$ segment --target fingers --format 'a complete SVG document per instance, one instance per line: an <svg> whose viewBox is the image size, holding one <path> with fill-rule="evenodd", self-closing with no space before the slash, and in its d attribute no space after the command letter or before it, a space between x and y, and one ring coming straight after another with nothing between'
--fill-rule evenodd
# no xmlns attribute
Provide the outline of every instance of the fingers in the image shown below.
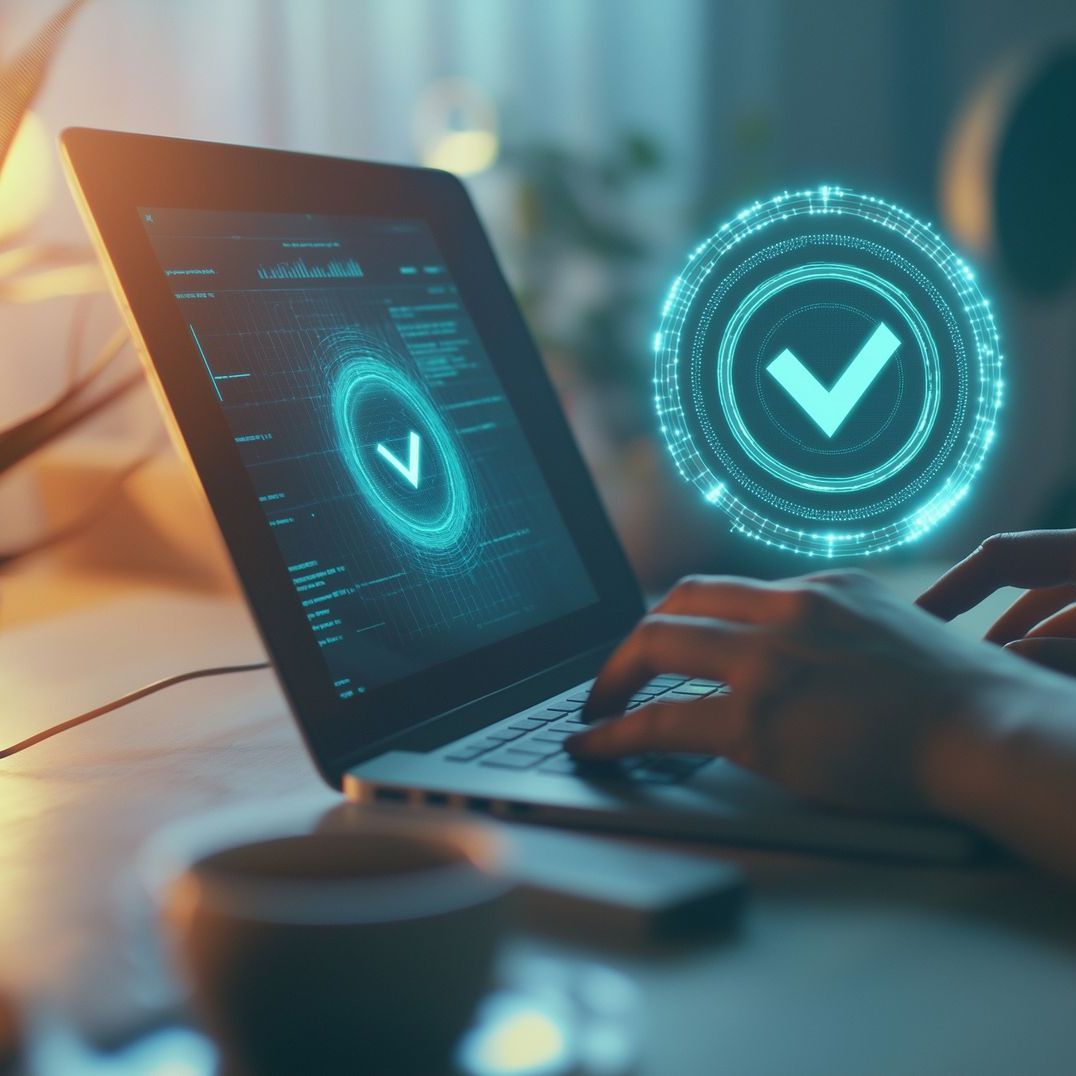
<svg viewBox="0 0 1076 1076"><path fill-rule="evenodd" d="M998 618L985 635L985 640L1003 645L1011 641L1022 637L1057 611L1076 601L1076 586L1063 585L1028 591L1020 597Z"/></svg>
<svg viewBox="0 0 1076 1076"><path fill-rule="evenodd" d="M769 583L726 577L693 576L681 581L610 658L591 691L584 715L588 720L622 710L632 694L656 675L667 673L733 682L749 658L758 656L760 644L772 626L805 625L827 608L835 591L875 583L862 572L828 572L811 578Z"/></svg>
<svg viewBox="0 0 1076 1076"><path fill-rule="evenodd" d="M1076 675L1076 639L1066 638L1032 637L1014 641L1006 645L1006 649L1053 670L1070 675Z"/></svg>
<svg viewBox="0 0 1076 1076"><path fill-rule="evenodd" d="M996 535L988 539L975 551L947 572L920 596L917 605L947 621L973 607L1000 587L1015 586L1027 588L1050 587L1066 583L1076 583L1076 530L1036 531Z"/></svg>
<svg viewBox="0 0 1076 1076"><path fill-rule="evenodd" d="M655 608L653 612L692 616L711 617L748 624L765 624L793 619L802 613L805 591L829 588L844 589L857 586L876 585L870 576L861 571L844 569L819 572L804 577L774 582L766 582L733 577L694 575L681 579Z"/></svg>
<svg viewBox="0 0 1076 1076"><path fill-rule="evenodd" d="M1070 606L1047 618L1033 628L1027 633L1027 637L1034 638L1041 637L1064 638L1076 638L1076 607Z"/></svg>
<svg viewBox="0 0 1076 1076"><path fill-rule="evenodd" d="M842 568L840 569L829 569L811 573L802 578L806 581L822 584L844 590L859 587L879 587L877 579L864 570L852 568Z"/></svg>
<svg viewBox="0 0 1076 1076"><path fill-rule="evenodd" d="M751 624L763 623L791 615L796 601L796 594L789 586L731 577L694 575L680 580L652 612L713 618Z"/></svg>
<svg viewBox="0 0 1076 1076"><path fill-rule="evenodd" d="M584 711L585 718L599 717L622 710L634 692L659 674L666 673L717 680L730 680L747 653L753 628L708 618L651 614L644 619L612 655L595 682Z"/></svg>
<svg viewBox="0 0 1076 1076"><path fill-rule="evenodd" d="M618 757L654 751L724 755L731 750L738 735L736 722L731 718L735 705L732 695L682 702L655 702L601 724L566 741L566 749L574 755L597 759Z"/></svg>

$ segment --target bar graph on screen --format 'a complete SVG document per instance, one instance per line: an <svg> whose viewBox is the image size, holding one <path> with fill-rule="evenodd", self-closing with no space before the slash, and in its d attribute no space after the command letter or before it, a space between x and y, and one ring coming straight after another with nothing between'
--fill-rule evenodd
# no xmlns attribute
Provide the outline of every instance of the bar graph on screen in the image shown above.
<svg viewBox="0 0 1076 1076"><path fill-rule="evenodd" d="M308 265L305 259L299 258L290 261L277 263L271 266L259 265L257 272L258 279L266 280L356 279L363 277L363 272L358 262L353 258L331 260L323 265Z"/></svg>

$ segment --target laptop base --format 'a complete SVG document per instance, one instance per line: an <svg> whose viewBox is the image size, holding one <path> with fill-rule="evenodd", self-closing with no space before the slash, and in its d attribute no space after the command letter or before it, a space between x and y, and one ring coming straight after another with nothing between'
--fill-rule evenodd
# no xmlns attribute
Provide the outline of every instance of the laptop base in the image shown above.
<svg viewBox="0 0 1076 1076"><path fill-rule="evenodd" d="M984 847L980 838L968 831L948 824L857 814L810 804L720 758L701 767L689 780L674 786L637 785L625 780L532 773L510 773L474 766L459 766L433 755L393 750L356 766L344 776L344 792L355 802L385 802L481 812L522 821L677 839L751 845L855 856L927 862L965 862L977 857Z"/></svg>

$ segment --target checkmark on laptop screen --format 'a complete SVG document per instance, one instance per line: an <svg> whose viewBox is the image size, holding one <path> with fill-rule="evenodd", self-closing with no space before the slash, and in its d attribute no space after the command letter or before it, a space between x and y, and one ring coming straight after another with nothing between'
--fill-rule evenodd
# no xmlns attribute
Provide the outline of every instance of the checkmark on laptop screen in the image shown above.
<svg viewBox="0 0 1076 1076"><path fill-rule="evenodd" d="M457 287L430 224L414 218L144 208L140 217L183 312L198 366L226 420L303 612L303 628L317 647L336 696L345 700L447 664L597 605L598 591L505 384ZM191 290L190 276L212 275L213 291Z"/></svg>

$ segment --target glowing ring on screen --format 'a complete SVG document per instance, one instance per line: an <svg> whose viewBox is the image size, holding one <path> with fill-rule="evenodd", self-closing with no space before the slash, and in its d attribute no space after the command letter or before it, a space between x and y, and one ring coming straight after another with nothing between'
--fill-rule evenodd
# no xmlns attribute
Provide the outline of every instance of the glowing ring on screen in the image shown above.
<svg viewBox="0 0 1076 1076"><path fill-rule="evenodd" d="M456 570L464 570L472 552L473 496L456 441L433 402L415 382L380 356L361 349L340 360L330 390L333 423L342 458L353 480L381 523L411 547L434 556L440 566L447 567L454 562ZM445 472L443 502L426 519L408 510L405 499L393 495L383 468L375 460L363 438L356 414L362 402L371 392L383 392L395 397L421 428L424 439L424 451L437 453Z"/></svg>

